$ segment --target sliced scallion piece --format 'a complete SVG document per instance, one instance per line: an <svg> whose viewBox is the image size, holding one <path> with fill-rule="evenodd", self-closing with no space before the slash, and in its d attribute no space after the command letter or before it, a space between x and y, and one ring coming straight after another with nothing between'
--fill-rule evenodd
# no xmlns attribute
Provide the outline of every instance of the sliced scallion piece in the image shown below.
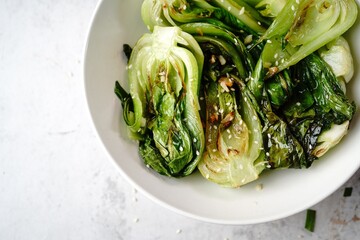
<svg viewBox="0 0 360 240"><path fill-rule="evenodd" d="M314 232L316 217L316 211L312 209L308 209L307 211L305 225L305 229L309 230L310 232Z"/></svg>

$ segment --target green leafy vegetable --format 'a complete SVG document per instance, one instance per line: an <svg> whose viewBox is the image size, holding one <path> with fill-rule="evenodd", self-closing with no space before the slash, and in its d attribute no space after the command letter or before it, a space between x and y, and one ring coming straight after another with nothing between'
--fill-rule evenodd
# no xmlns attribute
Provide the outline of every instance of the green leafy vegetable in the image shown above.
<svg viewBox="0 0 360 240"><path fill-rule="evenodd" d="M283 59L277 65L275 61L270 62L272 68L272 74L283 70L295 64L307 56L343 34L353 25L357 17L357 6L355 1L351 0L321 0L317 1L311 0L289 0L261 38L261 40L268 39L268 44L272 44L272 47L267 48L269 51L264 50L264 55L274 56L274 52ZM279 47L284 45L285 43L286 47Z"/></svg>
<svg viewBox="0 0 360 240"><path fill-rule="evenodd" d="M140 141L140 153L148 165L161 174L176 176L188 175L195 169L204 149L204 136L199 111L198 92L203 60L202 52L197 43L192 36L182 31L177 27L159 27L155 26L153 34L145 34L136 44L132 51L128 64L128 70L130 93L126 93L117 82L115 91L122 102L124 109L124 118L129 130L130 137Z"/></svg>
<svg viewBox="0 0 360 240"><path fill-rule="evenodd" d="M143 21L150 31L142 36L133 48L125 44L123 49L127 59L129 93L116 81L115 93L121 101L123 116L131 138L139 141L139 151L146 165L163 175L179 177L189 175L197 168L206 179L225 187L239 187L255 180L267 169L292 168L309 168L313 162L339 143L347 133L356 109L355 103L346 96L346 85L354 74L354 63L349 45L342 36L354 23L357 17L357 3L352 0L143 0L141 11ZM306 228L313 232L315 220L315 211L309 210Z"/></svg>

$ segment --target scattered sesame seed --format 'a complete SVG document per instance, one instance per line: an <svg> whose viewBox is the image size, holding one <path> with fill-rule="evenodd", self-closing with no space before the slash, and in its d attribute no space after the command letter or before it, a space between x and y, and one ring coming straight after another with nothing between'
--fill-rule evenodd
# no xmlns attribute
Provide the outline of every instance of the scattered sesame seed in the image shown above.
<svg viewBox="0 0 360 240"><path fill-rule="evenodd" d="M197 149L196 154L198 157L200 154L200 153Z"/></svg>
<svg viewBox="0 0 360 240"><path fill-rule="evenodd" d="M204 101L204 97L200 97L201 102L203 99Z"/></svg>
<svg viewBox="0 0 360 240"><path fill-rule="evenodd" d="M240 15L244 14L245 10L245 9L246 8L242 7L239 12L239 16Z"/></svg>
<svg viewBox="0 0 360 240"><path fill-rule="evenodd" d="M229 129L225 130L230 134L231 133Z"/></svg>
<svg viewBox="0 0 360 240"><path fill-rule="evenodd" d="M231 139L232 137L232 135L230 135L229 134L228 139Z"/></svg>
<svg viewBox="0 0 360 240"><path fill-rule="evenodd" d="M261 22L259 21L256 23L259 25L261 25Z"/></svg>
<svg viewBox="0 0 360 240"><path fill-rule="evenodd" d="M232 103L228 102L224 105L228 106Z"/></svg>
<svg viewBox="0 0 360 240"><path fill-rule="evenodd" d="M193 138L193 142L196 143L197 141L197 139L195 138Z"/></svg>
<svg viewBox="0 0 360 240"><path fill-rule="evenodd" d="M271 40L267 40L267 44L268 42L269 44L273 42Z"/></svg>
<svg viewBox="0 0 360 240"><path fill-rule="evenodd" d="M212 140L210 137L208 140L209 143L213 141Z"/></svg>
<svg viewBox="0 0 360 240"><path fill-rule="evenodd" d="M224 109L219 109L219 113L222 114L224 111Z"/></svg>
<svg viewBox="0 0 360 240"><path fill-rule="evenodd" d="M276 53L275 55L274 53L274 58L278 58L278 53Z"/></svg>
<svg viewBox="0 0 360 240"><path fill-rule="evenodd" d="M257 191L259 191L263 189L263 184L257 184L255 188L256 188Z"/></svg>
<svg viewBox="0 0 360 240"><path fill-rule="evenodd" d="M180 146L179 150L182 152L184 150L182 146Z"/></svg>
<svg viewBox="0 0 360 240"><path fill-rule="evenodd" d="M259 142L255 140L254 142L255 144L259 144Z"/></svg>
<svg viewBox="0 0 360 240"><path fill-rule="evenodd" d="M181 229L177 229L176 232L176 234L179 234L183 231Z"/></svg>
<svg viewBox="0 0 360 240"><path fill-rule="evenodd" d="M299 102L296 103L297 106L301 106L301 103Z"/></svg>
<svg viewBox="0 0 360 240"><path fill-rule="evenodd" d="M253 36L251 35L247 35L244 40L244 43L247 44L251 43L253 38Z"/></svg>
<svg viewBox="0 0 360 240"><path fill-rule="evenodd" d="M216 152L217 150L218 149L213 149L212 152Z"/></svg>
<svg viewBox="0 0 360 240"><path fill-rule="evenodd" d="M295 8L292 4L291 9L293 11L295 11Z"/></svg>
<svg viewBox="0 0 360 240"><path fill-rule="evenodd" d="M247 180L244 178L240 181L243 183Z"/></svg>
<svg viewBox="0 0 360 240"><path fill-rule="evenodd" d="M228 11L231 11L231 6L229 6L228 9Z"/></svg>
<svg viewBox="0 0 360 240"><path fill-rule="evenodd" d="M136 223L139 222L139 218L134 218L134 220L132 220Z"/></svg>
<svg viewBox="0 0 360 240"><path fill-rule="evenodd" d="M145 167L150 168L150 165L148 164L145 165L147 166Z"/></svg>
<svg viewBox="0 0 360 240"><path fill-rule="evenodd" d="M212 126L215 127L213 128L217 130L217 126L216 125Z"/></svg>
<svg viewBox="0 0 360 240"><path fill-rule="evenodd" d="M206 174L205 178L206 176L207 180L209 178L209 174Z"/></svg>
<svg viewBox="0 0 360 240"><path fill-rule="evenodd" d="M235 88L230 88L231 91L235 91Z"/></svg>
<svg viewBox="0 0 360 240"><path fill-rule="evenodd" d="M266 156L270 156L269 152L266 152Z"/></svg>

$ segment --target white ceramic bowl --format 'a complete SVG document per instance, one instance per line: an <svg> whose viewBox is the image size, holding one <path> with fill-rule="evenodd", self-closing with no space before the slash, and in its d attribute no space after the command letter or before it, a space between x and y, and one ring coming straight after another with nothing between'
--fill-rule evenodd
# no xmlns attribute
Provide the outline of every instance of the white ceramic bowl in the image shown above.
<svg viewBox="0 0 360 240"><path fill-rule="evenodd" d="M140 17L141 0L102 0L97 7L89 31L84 57L84 76L86 96L91 117L97 133L112 160L125 178L144 194L154 201L179 213L198 219L210 222L226 224L250 224L264 222L279 219L297 213L310 207L327 197L348 180L360 166L360 117L358 111L351 125L351 130L338 146L324 157L314 163L312 167L306 170L279 170L261 175L260 179L239 189L224 189L213 183L206 181L199 173L180 179L174 179L158 175L145 166L138 154L136 143L128 140L119 102L113 91L115 81L118 80L123 83L127 83L126 70L126 59L122 52L122 45L126 43L133 45L142 34L147 31ZM351 44L355 59L355 64L359 67L360 51L360 45L356 44L360 36L359 20L347 36ZM353 100L360 106L360 82L358 68L348 90ZM263 189L259 191L255 188L259 184L263 184Z"/></svg>

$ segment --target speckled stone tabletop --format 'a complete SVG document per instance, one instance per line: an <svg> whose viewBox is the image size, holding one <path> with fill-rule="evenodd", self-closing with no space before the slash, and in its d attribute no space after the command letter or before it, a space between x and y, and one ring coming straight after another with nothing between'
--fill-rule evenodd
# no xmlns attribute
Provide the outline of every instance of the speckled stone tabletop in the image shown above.
<svg viewBox="0 0 360 240"><path fill-rule="evenodd" d="M317 213L315 231L312 233L304 229L305 211L281 220L256 225L236 226L219 225L202 222L182 216L158 205L145 197L128 183L110 161L92 127L87 110L84 93L82 75L83 51L87 30L98 0L76 1L35 0L31 1L15 0L0 0L0 200L0 240L39 240L46 239L73 240L156 239L250 239L360 239L360 170L337 191L323 201L312 207ZM343 197L345 187L352 187L353 191L350 197Z"/></svg>

